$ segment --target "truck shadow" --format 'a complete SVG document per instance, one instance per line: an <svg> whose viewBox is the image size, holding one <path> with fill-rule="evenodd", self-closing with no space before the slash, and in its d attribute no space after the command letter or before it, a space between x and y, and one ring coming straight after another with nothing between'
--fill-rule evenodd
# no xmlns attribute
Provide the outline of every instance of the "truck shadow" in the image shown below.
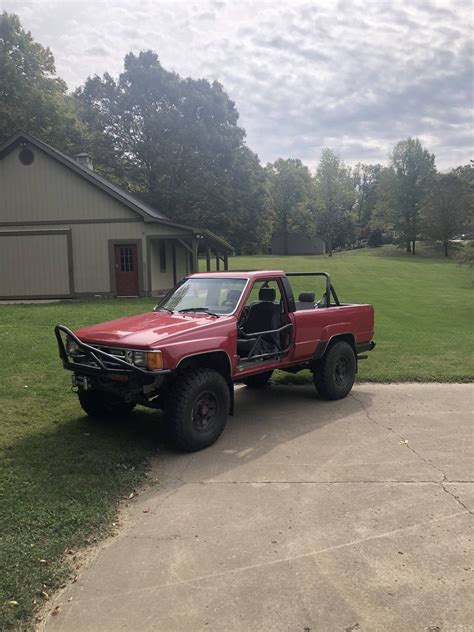
<svg viewBox="0 0 474 632"><path fill-rule="evenodd" d="M314 388L309 386L273 385L259 390L240 387L236 390L235 405L235 416L230 417L224 433L214 445L200 452L189 454L176 451L165 445L160 413L140 409L119 423L103 422L92 422L82 415L64 421L61 411L51 411L53 429L25 437L4 448L3 453L9 476L18 483L11 492L18 495L20 505L22 493L44 498L48 503L52 497L55 503L68 505L73 497L77 510L82 504L86 507L92 496L103 498L104 511L110 510L108 498L128 493L136 484L144 467L150 467L157 476L159 483L216 478L253 461L257 461L274 450L281 450L278 458L282 458L282 450L296 457L297 452L292 444L305 442L308 435L322 430L324 426L344 420L361 411L361 406L352 396L336 402L327 402L319 399ZM359 385L356 395L369 407L372 396ZM318 445L317 435L306 444ZM344 441L344 430L339 428L339 433ZM103 522L98 514L97 523ZM324 450L324 441L319 449Z"/></svg>
<svg viewBox="0 0 474 632"><path fill-rule="evenodd" d="M308 445L318 444L317 433L314 438L307 435L320 431L327 425L346 420L355 414L361 412L361 404L352 397L333 402L321 400L312 386L274 385L260 389L237 387L235 395L235 415L229 418L225 431L214 445L200 452L189 454L180 453L162 444L160 458L155 461L159 480L163 482L201 480L228 476L229 471L259 459L273 451L275 460L290 460L301 451L308 455ZM364 402L364 406L370 406L372 397L363 387L357 387L357 398Z"/></svg>

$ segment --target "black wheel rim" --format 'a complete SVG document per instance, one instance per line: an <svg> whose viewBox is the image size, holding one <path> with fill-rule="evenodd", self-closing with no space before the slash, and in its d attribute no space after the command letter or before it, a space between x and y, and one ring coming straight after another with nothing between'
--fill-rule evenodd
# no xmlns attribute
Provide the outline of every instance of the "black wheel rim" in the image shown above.
<svg viewBox="0 0 474 632"><path fill-rule="evenodd" d="M216 420L218 411L218 404L216 396L211 392L207 391L199 394L194 403L192 413L192 421L194 429L199 432L203 432L208 430L212 427Z"/></svg>
<svg viewBox="0 0 474 632"><path fill-rule="evenodd" d="M349 369L347 360L345 358L341 357L337 359L335 366L335 380L336 384L341 385L347 381Z"/></svg>

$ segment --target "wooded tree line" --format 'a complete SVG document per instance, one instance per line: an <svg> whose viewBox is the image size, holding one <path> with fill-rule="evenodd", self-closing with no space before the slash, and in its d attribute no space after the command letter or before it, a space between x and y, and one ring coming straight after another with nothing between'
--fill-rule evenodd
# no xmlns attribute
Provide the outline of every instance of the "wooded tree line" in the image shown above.
<svg viewBox="0 0 474 632"><path fill-rule="evenodd" d="M115 78L108 74L91 77L71 94L65 82L57 77L52 52L34 40L22 27L18 16L4 12L0 17L0 145L20 128L70 155L86 151L93 157L94 169L132 192L177 222L208 228L231 242L237 253L247 254L268 251L273 231L280 232L286 242L291 233L318 234L325 239L329 255L337 247L346 247L365 235L375 246L382 240L382 231L391 233L397 241L414 254L417 240L423 237L442 241L447 255L449 241L470 227L474 173L472 164L461 166L447 174L437 174L434 156L416 139L409 138L396 144L387 166L358 164L350 169L333 150L324 149L314 174L298 159L277 160L265 167L245 143L245 130L239 126L236 106L219 83L182 77L163 68L156 53L149 51L126 55L122 74Z"/></svg>

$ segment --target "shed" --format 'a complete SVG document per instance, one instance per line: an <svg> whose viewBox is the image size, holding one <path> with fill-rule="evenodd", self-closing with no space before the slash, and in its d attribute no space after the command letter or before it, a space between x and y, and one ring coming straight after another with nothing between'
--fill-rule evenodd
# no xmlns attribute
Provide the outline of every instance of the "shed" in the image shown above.
<svg viewBox="0 0 474 632"><path fill-rule="evenodd" d="M209 270L211 256L216 256L216 267L227 269L228 256L233 250L228 243L203 227L197 228L177 223L95 172L88 154L80 154L73 159L27 133L19 132L0 148L0 299L68 298L98 295L105 296L136 296L157 295L174 286L181 277L198 270L198 253L205 253Z"/></svg>
<svg viewBox="0 0 474 632"><path fill-rule="evenodd" d="M272 254L277 255L322 255L326 253L326 245L324 239L317 235L312 237L300 232L290 233L285 237L281 231L273 234L272 238L271 249Z"/></svg>

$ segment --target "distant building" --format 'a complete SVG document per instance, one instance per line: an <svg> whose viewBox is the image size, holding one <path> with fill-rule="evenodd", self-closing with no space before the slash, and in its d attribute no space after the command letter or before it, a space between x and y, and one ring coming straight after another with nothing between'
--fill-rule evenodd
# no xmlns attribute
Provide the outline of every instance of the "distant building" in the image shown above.
<svg viewBox="0 0 474 632"><path fill-rule="evenodd" d="M285 239L283 233L276 233L272 236L271 253L275 255L322 255L326 253L326 245L324 240L318 236L311 237L302 233L293 233L288 235L285 243Z"/></svg>
<svg viewBox="0 0 474 632"><path fill-rule="evenodd" d="M179 279L198 269L198 253L205 253L209 270L211 255L216 257L216 267L222 265L226 269L231 246L203 227L196 228L177 223L95 172L88 154L79 154L73 159L28 134L19 132L0 148L0 299L19 298L69 298L95 295L110 296L138 296L157 295L174 286Z"/></svg>

